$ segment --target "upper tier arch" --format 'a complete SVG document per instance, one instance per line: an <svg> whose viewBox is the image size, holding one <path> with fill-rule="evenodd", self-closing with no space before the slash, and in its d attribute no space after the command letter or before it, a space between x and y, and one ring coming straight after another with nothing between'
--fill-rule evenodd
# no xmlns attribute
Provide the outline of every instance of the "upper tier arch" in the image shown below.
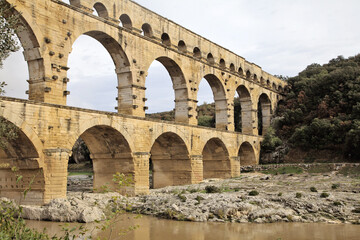
<svg viewBox="0 0 360 240"><path fill-rule="evenodd" d="M148 9L143 7L135 2L131 1L111 0L92 0L88 1L82 0L74 0L70 1L72 5L77 6L83 9L86 8L91 8L97 2L101 2L106 8L109 13L109 18L116 20L122 15L125 14L132 17L131 19L134 32L140 32L144 23L151 24L155 39L159 39L161 43L161 36L163 33L167 33L173 45L182 40L186 40L185 43L192 48L198 47L202 52L207 54L211 52L215 59L219 60L223 58L225 62L234 63L238 63L238 67L245 64L249 66L253 69L251 72L255 72L257 76L270 75L265 72L258 66L252 63L248 62L242 57L233 53L230 50L223 48L217 44L210 41L172 21L163 17ZM270 76L272 82L275 81L277 85L281 80L274 77ZM202 43L200 48L198 44L200 40ZM191 55L194 53L190 52L188 53ZM135 18L134 16L140 16Z"/></svg>

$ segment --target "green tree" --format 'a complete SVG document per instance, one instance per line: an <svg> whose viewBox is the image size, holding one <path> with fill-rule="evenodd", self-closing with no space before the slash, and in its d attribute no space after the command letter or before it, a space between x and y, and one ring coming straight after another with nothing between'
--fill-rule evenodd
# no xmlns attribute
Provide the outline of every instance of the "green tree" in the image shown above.
<svg viewBox="0 0 360 240"><path fill-rule="evenodd" d="M282 144L282 142L280 138L276 136L275 131L272 127L270 127L267 132L265 136L263 141L261 143L261 150L266 152L270 152L275 150L276 148Z"/></svg>
<svg viewBox="0 0 360 240"><path fill-rule="evenodd" d="M283 104L276 112L278 119L275 129L278 135L285 140L293 145L291 147L299 147L306 150L326 149L332 151L342 151L345 156L360 160L360 145L359 140L360 96L360 54L346 59L341 56L331 60L326 64L322 65L318 64L311 64L297 76L287 79L290 90L285 99Z"/></svg>
<svg viewBox="0 0 360 240"><path fill-rule="evenodd" d="M11 52L16 52L19 48L19 44L16 36L16 32L19 27L20 20L19 19L19 15L13 13L13 7L7 4L4 0L0 0L0 69L3 65L3 61L9 56Z"/></svg>
<svg viewBox="0 0 360 240"><path fill-rule="evenodd" d="M10 53L19 50L19 45L16 36L16 30L19 29L20 25L19 15L13 13L13 7L8 4L3 0L0 0L0 68L2 68L4 60L8 57ZM2 117L0 117L0 148L6 148L6 142L13 140L17 138L17 128L12 124L6 120ZM0 95L3 95L5 93L4 88L7 84L4 82L0 82Z"/></svg>

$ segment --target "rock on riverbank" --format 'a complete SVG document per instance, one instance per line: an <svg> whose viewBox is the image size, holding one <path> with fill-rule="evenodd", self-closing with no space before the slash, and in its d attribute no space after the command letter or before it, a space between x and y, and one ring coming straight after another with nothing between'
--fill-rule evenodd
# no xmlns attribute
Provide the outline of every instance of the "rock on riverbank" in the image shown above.
<svg viewBox="0 0 360 240"><path fill-rule="evenodd" d="M182 187L169 187L153 191L150 195L133 199L133 208L143 214L154 215L171 219L197 221L214 221L221 222L225 221L247 223L245 222L265 223L285 221L286 222L315 222L338 223L360 223L360 193L360 180L338 176L334 174L326 175L311 175L307 174L291 175L276 175L246 174L239 178ZM205 186L214 186L221 189L221 193L204 193Z"/></svg>
<svg viewBox="0 0 360 240"><path fill-rule="evenodd" d="M117 200L127 206L127 210L139 213L178 220L197 221L238 222L243 223L248 222L263 223L284 221L289 222L315 222L360 224L360 179L348 177L331 172L324 174L290 174L268 175L257 173L247 173L238 178L223 180L211 180L200 184L177 187L168 187L151 191L151 195L127 198L122 197L114 193L101 194L69 192L67 200L55 199L48 205L40 207L30 206L24 206L24 217L30 219L56 221L66 221L91 222L97 220L103 220L110 204ZM215 193L206 193L206 188L212 190L220 189Z"/></svg>

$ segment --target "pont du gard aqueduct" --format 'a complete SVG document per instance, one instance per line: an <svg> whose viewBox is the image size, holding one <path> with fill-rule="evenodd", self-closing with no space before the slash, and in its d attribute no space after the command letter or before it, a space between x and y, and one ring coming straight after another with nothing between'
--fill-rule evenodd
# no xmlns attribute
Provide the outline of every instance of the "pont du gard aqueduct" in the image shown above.
<svg viewBox="0 0 360 240"><path fill-rule="evenodd" d="M23 54L29 70L28 89L28 101L0 96L0 116L17 127L19 131L16 140L8 140L5 148L0 150L0 196L11 198L26 204L44 204L55 198L65 198L67 190L68 161L75 143L79 138L83 139L90 151L94 170L94 188L110 182L117 171L133 177L133 185L122 190L129 194L147 194L149 190L149 161L153 163L153 188L198 183L207 178L227 178L240 176L240 165L253 165L259 162L260 143L263 135L270 125L270 118L283 96L286 83L264 71L257 65L173 22L129 0L71 0L67 3L60 0L5 0L14 7L14 13L20 13L22 26L17 34L24 50ZM76 39L82 35L87 35L99 41L111 56L118 81L117 113L105 112L66 106L69 93L67 88L71 81L67 76L69 55ZM146 103L145 84L148 69L154 60L159 61L167 70L171 77L175 96L175 121L171 122L145 118ZM197 127L197 95L201 79L206 79L212 90L216 108L216 128ZM234 97L237 91L240 98L242 132L234 132ZM23 193L30 184L31 190L24 199ZM22 180L18 182L15 175L23 175ZM261 113L262 119L258 120L258 109ZM259 135L259 120L262 130ZM17 172L12 171L13 166L17 168ZM12 79L1 79L8 82Z"/></svg>

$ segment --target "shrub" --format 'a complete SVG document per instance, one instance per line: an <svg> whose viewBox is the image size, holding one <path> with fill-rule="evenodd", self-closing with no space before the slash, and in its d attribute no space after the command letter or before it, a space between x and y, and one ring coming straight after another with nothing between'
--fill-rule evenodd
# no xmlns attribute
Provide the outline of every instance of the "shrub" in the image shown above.
<svg viewBox="0 0 360 240"><path fill-rule="evenodd" d="M331 188L334 189L336 189L340 187L340 184L332 184Z"/></svg>
<svg viewBox="0 0 360 240"><path fill-rule="evenodd" d="M297 198L301 198L302 197L302 193L297 192L295 197Z"/></svg>
<svg viewBox="0 0 360 240"><path fill-rule="evenodd" d="M316 188L315 187L311 187L310 190L312 192L318 192Z"/></svg>
<svg viewBox="0 0 360 240"><path fill-rule="evenodd" d="M281 197L283 194L281 191L280 194L279 192L277 196Z"/></svg>
<svg viewBox="0 0 360 240"><path fill-rule="evenodd" d="M328 198L329 197L329 193L324 192L322 193L321 193L320 197L323 198Z"/></svg>
<svg viewBox="0 0 360 240"><path fill-rule="evenodd" d="M28 228L25 223L25 220L20 216L22 212L22 208L17 206L12 202L4 201L0 201L0 239L5 240L15 239L28 240L64 240L77 239L83 238L87 230L83 227L79 228L80 232L77 236L73 231L77 228L70 229L66 227L63 227L63 236L59 237L54 236L52 237L45 233L45 228L43 232L39 232L36 230Z"/></svg>
<svg viewBox="0 0 360 240"><path fill-rule="evenodd" d="M178 194L179 199L183 202L186 202L187 198L183 195L182 194Z"/></svg>
<svg viewBox="0 0 360 240"><path fill-rule="evenodd" d="M212 185L208 185L210 186L206 186L205 189L206 193L219 193L221 192L220 188L217 187Z"/></svg>
<svg viewBox="0 0 360 240"><path fill-rule="evenodd" d="M190 189L189 192L192 193L199 192L199 189L192 188L194 189Z"/></svg>
<svg viewBox="0 0 360 240"><path fill-rule="evenodd" d="M198 195L195 199L196 200L200 203L201 200L204 200L204 198Z"/></svg>
<svg viewBox="0 0 360 240"><path fill-rule="evenodd" d="M259 195L259 192L255 190L249 192L249 196L255 196Z"/></svg>
<svg viewBox="0 0 360 240"><path fill-rule="evenodd" d="M278 146L282 145L282 142L280 138L276 136L275 131L274 129L270 127L267 132L265 136L263 141L261 143L261 150L266 152L270 152L275 150Z"/></svg>
<svg viewBox="0 0 360 240"><path fill-rule="evenodd" d="M341 202L337 201L336 200L333 204L335 205L333 206L341 206L342 205Z"/></svg>

